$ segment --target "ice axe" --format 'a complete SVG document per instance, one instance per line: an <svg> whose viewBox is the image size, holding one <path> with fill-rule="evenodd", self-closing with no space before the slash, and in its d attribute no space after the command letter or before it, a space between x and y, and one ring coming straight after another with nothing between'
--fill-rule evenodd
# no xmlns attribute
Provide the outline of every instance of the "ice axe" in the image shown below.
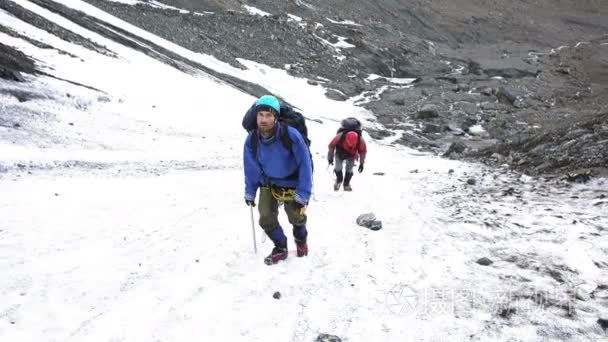
<svg viewBox="0 0 608 342"><path fill-rule="evenodd" d="M253 239L254 253L257 254L257 246L255 232L254 218L253 209L253 205L250 205L251 221L252 231L253 235Z"/></svg>

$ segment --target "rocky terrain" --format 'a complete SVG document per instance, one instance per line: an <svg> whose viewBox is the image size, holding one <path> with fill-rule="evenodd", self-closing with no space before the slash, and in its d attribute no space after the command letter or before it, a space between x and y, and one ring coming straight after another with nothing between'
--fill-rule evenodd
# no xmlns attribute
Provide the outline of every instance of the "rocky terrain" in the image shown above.
<svg viewBox="0 0 608 342"><path fill-rule="evenodd" d="M567 173L607 174L608 148L607 96L608 81L608 3L600 1L513 1L383 1L379 3L363 1L254 1L218 0L201 1L179 0L121 2L102 0L86 1L135 25L194 51L210 54L240 68L239 57L287 70L292 75L308 78L310 83L323 85L331 99L357 101L374 112L383 130L367 130L374 139L394 136L396 143L441 154L450 158L473 158L496 164L506 164L530 174L563 176ZM67 17L103 35L123 42L183 70L202 69L254 95L265 93L266 89L209 70L153 44L52 1L34 0L36 4ZM0 0L0 8L40 27L52 30L67 40L74 41L107 54L111 52L59 27L7 0ZM18 78L18 71L31 72L33 63L17 52L0 45L3 51L1 77ZM16 35L10 28L0 25L1 32ZM414 84L403 84L407 78L415 79Z"/></svg>

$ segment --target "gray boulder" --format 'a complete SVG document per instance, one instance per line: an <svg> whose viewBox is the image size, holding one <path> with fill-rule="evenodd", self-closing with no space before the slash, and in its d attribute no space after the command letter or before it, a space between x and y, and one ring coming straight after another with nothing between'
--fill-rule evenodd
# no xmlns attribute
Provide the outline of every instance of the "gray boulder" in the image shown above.
<svg viewBox="0 0 608 342"><path fill-rule="evenodd" d="M358 225L368 228L375 231L380 230L382 227L382 222L376 218L375 214L371 213L367 213L359 216L356 221Z"/></svg>
<svg viewBox="0 0 608 342"><path fill-rule="evenodd" d="M338 101L343 101L347 100L347 96L343 93L337 90L332 89L328 89L325 94L326 97L333 100Z"/></svg>
<svg viewBox="0 0 608 342"><path fill-rule="evenodd" d="M514 105L514 104L517 99L517 97L510 92L510 91L503 87L500 87L497 92L496 96L500 102L507 104Z"/></svg>
<svg viewBox="0 0 608 342"><path fill-rule="evenodd" d="M323 333L319 335L315 341L316 342L342 342L342 340L337 336Z"/></svg>
<svg viewBox="0 0 608 342"><path fill-rule="evenodd" d="M455 141L450 145L448 149L443 155L444 157L448 157L452 154L454 153L458 154L463 153L466 149L467 147L463 142L459 141Z"/></svg>
<svg viewBox="0 0 608 342"><path fill-rule="evenodd" d="M436 105L432 104L426 104L422 106L418 112L416 117L419 119L429 119L439 117L439 113Z"/></svg>

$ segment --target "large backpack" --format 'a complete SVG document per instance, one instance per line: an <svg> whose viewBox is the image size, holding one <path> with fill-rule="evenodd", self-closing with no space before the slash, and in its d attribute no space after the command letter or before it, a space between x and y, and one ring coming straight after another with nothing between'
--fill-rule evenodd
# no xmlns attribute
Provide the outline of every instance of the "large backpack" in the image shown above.
<svg viewBox="0 0 608 342"><path fill-rule="evenodd" d="M295 111L292 107L281 103L280 112L278 116L278 120L281 124L280 134L280 138L284 147L290 151L292 151L293 142L288 132L288 126L295 128L301 135L307 147L310 157L312 167L312 155L310 152L310 147L311 141L308 137L308 132L304 116L299 112ZM251 146L254 154L257 156L257 149L258 139L254 138L257 133L257 123L255 105L255 103L247 112L243 120L243 127L252 134Z"/></svg>
<svg viewBox="0 0 608 342"><path fill-rule="evenodd" d="M341 134L340 138L336 147L343 158L349 155L344 148L344 143L347 133L352 132L356 132L358 136L355 151L358 151L360 145L362 133L362 126L361 122L357 119L353 117L349 117L341 121L341 127L337 130L337 134Z"/></svg>

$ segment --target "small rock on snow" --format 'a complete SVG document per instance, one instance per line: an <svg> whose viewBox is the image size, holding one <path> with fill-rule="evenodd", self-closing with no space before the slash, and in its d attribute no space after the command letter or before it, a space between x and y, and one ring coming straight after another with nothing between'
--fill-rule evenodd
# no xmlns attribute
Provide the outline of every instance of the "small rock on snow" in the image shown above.
<svg viewBox="0 0 608 342"><path fill-rule="evenodd" d="M490 265L494 262L493 261L486 257L479 258L476 262L481 265L486 266Z"/></svg>

